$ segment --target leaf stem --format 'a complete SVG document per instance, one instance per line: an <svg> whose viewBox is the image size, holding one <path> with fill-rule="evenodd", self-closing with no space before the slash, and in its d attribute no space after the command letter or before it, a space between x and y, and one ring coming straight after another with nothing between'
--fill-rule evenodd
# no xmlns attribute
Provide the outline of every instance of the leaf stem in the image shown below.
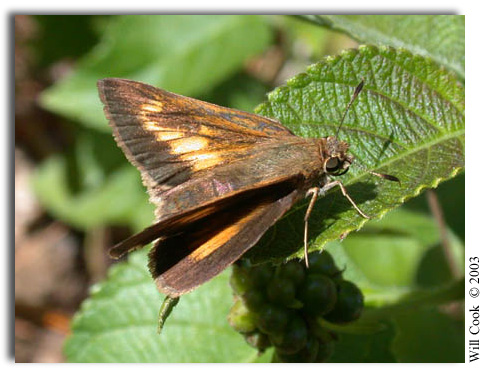
<svg viewBox="0 0 480 378"><path fill-rule="evenodd" d="M433 215L438 227L441 239L444 254L453 277L458 280L462 275L460 268L456 262L454 256L448 237L448 233L446 224L444 216L441 205L438 199L436 191L432 190L428 190L426 194L431 213Z"/></svg>

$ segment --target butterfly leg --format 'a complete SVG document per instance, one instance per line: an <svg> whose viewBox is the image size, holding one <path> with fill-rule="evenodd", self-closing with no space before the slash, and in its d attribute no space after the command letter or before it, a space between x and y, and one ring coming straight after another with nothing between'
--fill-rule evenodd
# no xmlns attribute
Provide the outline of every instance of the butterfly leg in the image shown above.
<svg viewBox="0 0 480 378"><path fill-rule="evenodd" d="M344 197L345 196L346 197L358 213L363 217L367 219L371 218L364 213L363 213L346 191L346 189L342 183L343 182L337 181L331 181L333 182L329 182L320 189L320 194L323 195L330 189L335 186L339 186Z"/></svg>
<svg viewBox="0 0 480 378"><path fill-rule="evenodd" d="M312 196L304 218L304 253L305 263L307 268L309 267L308 256L308 220L311 213L313 209L313 207L317 199L320 192L320 188L316 187L314 187L309 189L306 195L307 196L311 194Z"/></svg>

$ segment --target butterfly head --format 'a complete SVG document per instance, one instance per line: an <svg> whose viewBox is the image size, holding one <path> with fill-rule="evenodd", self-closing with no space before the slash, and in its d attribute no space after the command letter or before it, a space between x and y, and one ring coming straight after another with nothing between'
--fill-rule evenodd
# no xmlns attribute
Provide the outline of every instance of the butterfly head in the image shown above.
<svg viewBox="0 0 480 378"><path fill-rule="evenodd" d="M347 153L349 147L348 143L338 140L336 137L330 136L326 138L326 156L324 160L323 167L324 172L328 175L339 176L345 174L348 170L354 158L353 156Z"/></svg>

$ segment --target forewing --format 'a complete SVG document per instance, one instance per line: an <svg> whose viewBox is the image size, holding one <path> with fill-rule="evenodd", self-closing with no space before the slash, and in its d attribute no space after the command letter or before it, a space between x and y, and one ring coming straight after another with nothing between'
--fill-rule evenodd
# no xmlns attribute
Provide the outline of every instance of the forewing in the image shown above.
<svg viewBox="0 0 480 378"><path fill-rule="evenodd" d="M140 169L144 183L156 195L181 184L200 174L215 167L244 159L250 155L250 148L254 145L273 139L292 135L290 131L276 121L252 114L222 107L175 94L138 82L121 79L105 79L98 82L100 97L105 106L105 111L112 127L117 142L133 165Z"/></svg>

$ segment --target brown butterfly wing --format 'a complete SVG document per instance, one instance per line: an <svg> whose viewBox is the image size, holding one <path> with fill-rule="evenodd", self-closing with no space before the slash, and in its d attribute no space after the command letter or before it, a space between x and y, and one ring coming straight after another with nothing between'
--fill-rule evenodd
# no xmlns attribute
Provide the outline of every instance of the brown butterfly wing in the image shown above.
<svg viewBox="0 0 480 378"><path fill-rule="evenodd" d="M157 222L206 204L216 202L220 199L237 195L243 191L262 187L286 180L297 175L300 167L304 167L312 162L311 151L303 144L304 140L295 136L278 122L252 114L222 107L174 94L142 83L120 79L103 79L98 84L101 98L118 144L132 163L139 168L150 195L150 199L156 206Z"/></svg>
<svg viewBox="0 0 480 378"><path fill-rule="evenodd" d="M114 258L159 238L150 255L150 269L160 289L172 296L187 292L214 276L246 252L263 234L302 194L305 178L303 168L312 163L317 153L316 147L295 136L276 121L244 112L229 109L170 93L142 83L119 79L105 79L98 82L100 94L117 142L133 165L139 168L152 200L157 206L157 223L113 247L110 252Z"/></svg>
<svg viewBox="0 0 480 378"><path fill-rule="evenodd" d="M276 121L252 114L230 109L174 94L139 82L113 78L98 81L98 86L101 99L105 106L105 112L114 131L115 139L131 163L141 171L144 184L156 195L181 184L209 169L250 156L249 146L278 137L292 136L291 132Z"/></svg>
<svg viewBox="0 0 480 378"><path fill-rule="evenodd" d="M303 186L304 180L303 176L299 175L295 175L287 178L281 177L279 179L261 187L253 187L238 194L225 196L214 201L199 204L184 211L179 211L175 214L171 214L164 216L152 225L124 240L111 248L109 252L112 258L119 258L126 253L144 246L159 238L177 233L181 230L198 221L207 218L212 215L222 211L235 212L237 208L241 208L246 202L255 201L259 198L262 199L267 192L270 195L275 195L277 199L283 195L288 195L296 189Z"/></svg>
<svg viewBox="0 0 480 378"><path fill-rule="evenodd" d="M286 195L282 192L287 187L279 188L273 193L262 193L238 204L234 210L227 208L183 227L176 233L160 238L152 249L149 256L149 265L150 271L156 282L158 289L170 297L176 297L186 293L214 277L239 258L255 244L260 238L293 204L299 197L298 191L294 190Z"/></svg>

